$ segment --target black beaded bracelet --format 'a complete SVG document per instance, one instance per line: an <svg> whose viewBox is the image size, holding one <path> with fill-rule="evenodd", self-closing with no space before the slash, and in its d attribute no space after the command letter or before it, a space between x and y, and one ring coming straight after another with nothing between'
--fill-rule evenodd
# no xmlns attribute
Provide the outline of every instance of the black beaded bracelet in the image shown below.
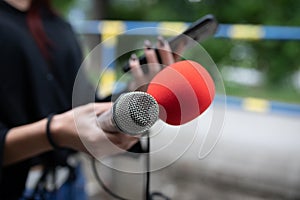
<svg viewBox="0 0 300 200"><path fill-rule="evenodd" d="M46 132L47 138L51 146L55 149L61 149L61 147L56 144L53 139L51 134L50 127L50 126L52 119L53 118L55 114L50 114L47 118L46 128Z"/></svg>

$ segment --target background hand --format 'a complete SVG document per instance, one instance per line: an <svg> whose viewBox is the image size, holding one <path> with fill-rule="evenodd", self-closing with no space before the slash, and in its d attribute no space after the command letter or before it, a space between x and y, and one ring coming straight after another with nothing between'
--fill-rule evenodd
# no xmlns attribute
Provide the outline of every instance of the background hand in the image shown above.
<svg viewBox="0 0 300 200"><path fill-rule="evenodd" d="M132 75L134 79L129 85L128 89L130 90L128 91L136 91L134 90L146 91L147 87L147 85L155 75L165 67L175 62L175 59L179 59L178 56L174 55L170 47L168 42L162 37L159 36L157 42L156 46L157 52L158 52L161 59L161 63L160 63L156 53L156 51L153 47L150 41L146 40L144 44L144 51L146 59L147 59L148 73L144 73L143 69L141 69L145 66L141 66L137 57L134 53L129 60L129 66L131 70ZM178 49L177 52L179 52Z"/></svg>
<svg viewBox="0 0 300 200"><path fill-rule="evenodd" d="M64 113L57 115L54 117L51 125L51 129L53 133L56 140L60 146L71 148L80 151L85 152L99 158L103 156L110 155L123 152L123 151L128 149L132 146L138 141L138 137L134 137L121 133L107 133L102 130L97 123L97 117L102 113L111 108L112 103L91 103L86 105L78 107L74 109Z"/></svg>

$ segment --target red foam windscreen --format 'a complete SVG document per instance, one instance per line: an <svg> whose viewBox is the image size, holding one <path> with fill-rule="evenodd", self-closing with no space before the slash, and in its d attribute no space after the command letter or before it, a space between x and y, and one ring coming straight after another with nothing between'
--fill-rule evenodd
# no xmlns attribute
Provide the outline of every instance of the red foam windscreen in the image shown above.
<svg viewBox="0 0 300 200"><path fill-rule="evenodd" d="M160 107L160 119L171 125L180 125L189 122L197 117L209 107L215 95L215 87L213 79L204 67L198 63L190 60L186 60L177 62L165 68L155 76L149 84L147 92L155 98Z"/></svg>

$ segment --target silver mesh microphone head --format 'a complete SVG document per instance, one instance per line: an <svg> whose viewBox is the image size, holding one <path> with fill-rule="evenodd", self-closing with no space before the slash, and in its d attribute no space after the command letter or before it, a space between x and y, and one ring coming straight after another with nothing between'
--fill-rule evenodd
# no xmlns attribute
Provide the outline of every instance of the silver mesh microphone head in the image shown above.
<svg viewBox="0 0 300 200"><path fill-rule="evenodd" d="M154 98L150 94L143 92L130 92L121 95L114 104L113 109L113 120L116 126L123 132L130 135L137 135L141 134L150 129L153 124L157 121L159 113L159 108L158 104Z"/></svg>

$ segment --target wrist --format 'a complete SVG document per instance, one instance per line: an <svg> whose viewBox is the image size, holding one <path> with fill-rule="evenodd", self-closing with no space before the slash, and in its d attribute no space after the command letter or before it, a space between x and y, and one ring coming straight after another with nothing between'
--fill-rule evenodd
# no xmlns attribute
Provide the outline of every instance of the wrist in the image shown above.
<svg viewBox="0 0 300 200"><path fill-rule="evenodd" d="M50 135L50 140L52 140L52 142L49 141L52 146L53 147L66 147L65 141L68 139L64 138L63 129L63 124L61 120L60 119L60 115L58 114L53 116L50 122L49 121L49 117L48 119ZM53 141L54 145L52 144L51 144ZM47 132L46 134L48 134ZM49 138L47 139L49 140Z"/></svg>
<svg viewBox="0 0 300 200"><path fill-rule="evenodd" d="M53 128L52 127L52 131L50 127L51 127L51 123L54 116L54 114L50 114L49 116L48 114L46 125L46 135L49 143L53 149L59 149L62 147L60 146L59 146L56 140L54 140L52 133Z"/></svg>
<svg viewBox="0 0 300 200"><path fill-rule="evenodd" d="M51 135L53 139L53 140L59 147L63 148L78 149L79 144L81 144L78 140L80 141L78 134L75 127L73 117L70 117L72 113L66 112L68 113L65 113L54 115L51 121L50 127Z"/></svg>

